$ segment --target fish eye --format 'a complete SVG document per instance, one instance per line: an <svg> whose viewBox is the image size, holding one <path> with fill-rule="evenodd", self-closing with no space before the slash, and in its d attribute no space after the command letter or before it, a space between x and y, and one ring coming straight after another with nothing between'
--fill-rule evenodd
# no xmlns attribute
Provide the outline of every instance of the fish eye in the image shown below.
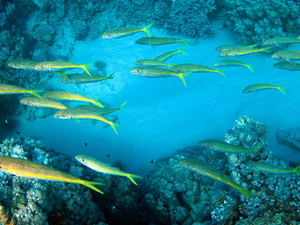
<svg viewBox="0 0 300 225"><path fill-rule="evenodd" d="M138 70L135 72L139 73L141 71Z"/></svg>
<svg viewBox="0 0 300 225"><path fill-rule="evenodd" d="M207 146L211 146L211 144L207 144Z"/></svg>

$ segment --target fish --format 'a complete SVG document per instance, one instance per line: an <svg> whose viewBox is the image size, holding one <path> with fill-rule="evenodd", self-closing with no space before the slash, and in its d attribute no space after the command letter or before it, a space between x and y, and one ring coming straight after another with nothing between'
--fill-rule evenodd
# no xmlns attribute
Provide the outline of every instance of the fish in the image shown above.
<svg viewBox="0 0 300 225"><path fill-rule="evenodd" d="M236 44L227 44L225 45L221 45L219 46L214 50L218 51L222 51L231 49L240 48L247 47L246 45Z"/></svg>
<svg viewBox="0 0 300 225"><path fill-rule="evenodd" d="M247 93L260 91L270 89L277 89L284 94L286 94L285 90L283 89L290 86L277 86L272 84L266 83L255 83L257 84L253 84L246 87L244 89L242 92L243 93Z"/></svg>
<svg viewBox="0 0 300 225"><path fill-rule="evenodd" d="M134 42L138 44L153 45L161 45L177 43L181 43L188 47L187 42L188 42L194 39L181 39L169 37L143 37L139 39Z"/></svg>
<svg viewBox="0 0 300 225"><path fill-rule="evenodd" d="M286 44L299 43L300 41L297 37L273 37L275 38L271 38L266 40L261 44L266 45L275 45Z"/></svg>
<svg viewBox="0 0 300 225"><path fill-rule="evenodd" d="M242 61L235 59L225 59L217 61L214 65L216 67L233 66L244 66L248 68L253 74L254 72L253 68L254 66L255 65L250 65Z"/></svg>
<svg viewBox="0 0 300 225"><path fill-rule="evenodd" d="M63 76L59 78L58 82L62 83L73 84L91 83L96 82L102 81L108 79L113 79L113 73L109 75L104 76L100 75L96 76L89 76L85 73L74 73L72 74L66 74L65 73L66 77Z"/></svg>
<svg viewBox="0 0 300 225"><path fill-rule="evenodd" d="M272 46L268 46L270 47L260 48L244 47L240 48L230 49L222 51L219 55L219 56L224 57L233 57L239 55L244 55L252 53L261 52L265 52L269 53L271 52L270 49L274 47Z"/></svg>
<svg viewBox="0 0 300 225"><path fill-rule="evenodd" d="M107 154L107 157L110 157L110 154Z"/></svg>
<svg viewBox="0 0 300 225"><path fill-rule="evenodd" d="M0 170L7 173L22 177L38 179L43 180L48 180L65 182L72 183L81 184L102 194L104 193L93 185L105 185L102 183L96 182L80 179L69 174L53 168L40 164L27 160L12 157L0 156Z"/></svg>
<svg viewBox="0 0 300 225"><path fill-rule="evenodd" d="M97 106L101 108L105 108L104 107L101 103L97 101L99 99L91 99L79 94L71 92L63 91L53 91L49 92L46 92L43 96L44 98L51 99L59 100L74 101L81 101L90 102Z"/></svg>
<svg viewBox="0 0 300 225"><path fill-rule="evenodd" d="M31 60L21 59L16 59L14 60L9 61L7 65L10 67L17 69L31 70L35 70L36 63L37 64L39 63Z"/></svg>
<svg viewBox="0 0 300 225"><path fill-rule="evenodd" d="M219 151L229 153L236 153L251 152L255 152L259 151L260 147L260 144L253 148L245 148L241 146L233 145L226 142L215 140L211 139L213 140L207 140L200 142L200 145L206 147L207 147L211 150Z"/></svg>
<svg viewBox="0 0 300 225"><path fill-rule="evenodd" d="M89 76L92 76L90 72L87 68L88 67L94 64L95 63L93 63L82 65L70 62L58 61L48 61L44 62L41 62L35 65L35 70L42 71L61 71L71 69L80 68L84 70Z"/></svg>
<svg viewBox="0 0 300 225"><path fill-rule="evenodd" d="M227 76L223 73L226 71L220 70L219 70L206 66L198 64L186 63L182 64L177 64L172 67L171 66L171 70L178 72L210 72L217 73L223 76L224 77L226 77Z"/></svg>
<svg viewBox="0 0 300 225"><path fill-rule="evenodd" d="M87 143L83 143L83 145L84 147L88 145Z"/></svg>
<svg viewBox="0 0 300 225"><path fill-rule="evenodd" d="M179 161L179 165L180 164L189 169L200 174L207 176L227 184L238 190L244 195L247 197L251 197L249 191L243 188L239 185L231 178L222 172L213 167L208 164L194 159L188 158L189 159L184 159Z"/></svg>
<svg viewBox="0 0 300 225"><path fill-rule="evenodd" d="M105 39L110 39L122 37L130 35L137 32L145 32L150 38L151 36L149 30L153 25L155 23L152 23L147 26L142 28L134 27L122 28L118 28L112 29L106 31L102 34L102 38Z"/></svg>
<svg viewBox="0 0 300 225"><path fill-rule="evenodd" d="M158 56L153 59L164 62L166 60L171 57L175 54L180 53L186 55L187 55L187 53L183 51L186 47L187 46L183 46L183 47L177 50L169 51Z"/></svg>
<svg viewBox="0 0 300 225"><path fill-rule="evenodd" d="M26 94L31 94L39 98L44 98L37 93L44 92L43 90L32 90L20 87L13 85L6 84L2 83L0 83L0 95L9 94L23 94L28 93Z"/></svg>
<svg viewBox="0 0 300 225"><path fill-rule="evenodd" d="M151 161L150 159L150 163L155 163L155 160L153 158Z"/></svg>
<svg viewBox="0 0 300 225"><path fill-rule="evenodd" d="M55 108L58 109L64 109L68 108L68 107L61 103L57 101L48 99L43 99L35 97L27 97L20 100L20 103L31 106L40 107Z"/></svg>
<svg viewBox="0 0 300 225"><path fill-rule="evenodd" d="M86 110L92 111L103 115L105 114L109 114L115 112L119 110L123 110L122 109L127 103L128 102L124 102L124 103L119 106L120 107L114 108L99 108L98 106L90 105L79 105L74 108L76 108Z"/></svg>
<svg viewBox="0 0 300 225"><path fill-rule="evenodd" d="M295 61L300 60L300 51L292 50L288 50L286 51L280 51L275 53L271 55L272 58L277 60L284 61Z"/></svg>
<svg viewBox="0 0 300 225"><path fill-rule="evenodd" d="M159 67L151 66L138 66L140 67L135 67L130 70L129 72L135 75L151 78L155 78L174 77L179 77L186 88L186 82L184 77L193 72L179 73L178 73L172 70Z"/></svg>
<svg viewBox="0 0 300 225"><path fill-rule="evenodd" d="M300 165L294 168L285 168L277 166L274 165L261 162L248 162L245 164L249 167L253 167L256 171L257 170L268 173L293 173L300 174Z"/></svg>
<svg viewBox="0 0 300 225"><path fill-rule="evenodd" d="M81 154L83 155L78 155L74 157L79 161L79 162L92 169L98 172L112 175L123 176L127 177L130 181L136 185L137 185L136 181L132 178L143 178L140 176L136 175L127 173L123 171L116 167L113 167L99 160L87 155Z"/></svg>
<svg viewBox="0 0 300 225"><path fill-rule="evenodd" d="M160 66L172 67L174 65L172 64L168 64L158 60L152 59L142 59L138 60L133 64L138 65L145 65Z"/></svg>
<svg viewBox="0 0 300 225"><path fill-rule="evenodd" d="M119 125L109 120L105 117L98 113L87 110L72 108L68 108L70 109L64 109L60 110L53 115L54 118L65 119L74 119L78 120L83 119L92 119L99 120L106 123L110 125L116 134L118 135L118 133L115 127Z"/></svg>
<svg viewBox="0 0 300 225"><path fill-rule="evenodd" d="M300 70L300 63L292 63L288 61L282 61L275 63L273 66L280 69L291 70Z"/></svg>

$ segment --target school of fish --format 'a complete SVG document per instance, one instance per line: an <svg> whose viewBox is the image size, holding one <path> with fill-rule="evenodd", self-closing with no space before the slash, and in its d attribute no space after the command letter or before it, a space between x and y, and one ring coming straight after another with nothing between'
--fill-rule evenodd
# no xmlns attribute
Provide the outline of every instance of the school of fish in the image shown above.
<svg viewBox="0 0 300 225"><path fill-rule="evenodd" d="M129 72L135 75L150 78L155 78L178 77L186 88L187 84L185 78L192 73L217 73L226 78L225 71L204 65L191 63L173 64L166 63L166 60L178 53L186 55L188 54L183 50L188 47L188 42L193 41L190 39L182 39L170 37L156 37L151 35L149 30L154 25L152 23L144 27L139 27L117 28L105 31L101 37L105 39L120 38L139 32L144 32L147 36L136 40L136 44L151 45L162 45L180 43L184 45L182 48L164 53L151 59L140 59L135 62L136 67L133 67ZM52 91L41 94L44 90L31 90L16 86L7 84L0 84L0 94L30 94L34 96L21 99L21 103L29 106L54 108L59 110L54 114L54 118L67 119L74 119L78 121L82 119L88 119L99 120L110 125L117 135L116 127L119 125L102 116L122 109L126 102L115 108L105 108L103 104L96 99L91 99L87 97L76 93L64 91ZM289 70L300 70L300 64L294 62L300 59L300 51L296 50L287 50L287 45L300 42L300 36L298 37L276 37L266 40L262 43L259 43L248 46L236 44L230 44L219 46L215 49L221 52L219 56L224 57L232 57L260 52L272 53L271 58L281 61L273 65L277 68ZM93 63L82 65L70 62L56 61L37 62L25 59L17 59L8 62L8 66L17 69L43 71L51 71L61 76L58 82L70 84L82 84L110 79L113 79L113 73L109 75L94 76L88 69ZM104 193L93 185L104 185L101 183L88 181L77 178L58 170L26 160L8 157L0 156L0 170L19 176L31 178L51 180L82 184L100 193ZM212 178L222 182L238 190L246 197L251 197L251 192L243 188L223 172L211 166L207 163L194 159L184 159L179 161L179 164L195 172ZM137 175L127 173L115 167L113 167L87 155L77 155L75 158L84 165L96 171L107 174L127 177L133 184L137 185L136 181L132 178L143 178ZM247 148L212 139L200 142L200 145L209 150L218 151L228 154L234 153L239 154L255 153L261 150L261 144L259 143L251 148ZM283 168L257 161L257 162L247 162L247 167L267 173L293 173L300 174L300 165L295 168ZM281 93L286 94L284 89L289 86L279 86L268 83L257 83L248 85L241 93L247 93L270 89L278 89ZM248 68L253 74L255 66L234 58L228 59L222 59L213 64L214 67L222 67L239 66ZM70 108L62 102L67 102L69 101L87 102L93 105L79 105L74 108ZM65 70L78 69L84 70L84 73L65 73ZM280 47L281 51L275 51L273 50Z"/></svg>

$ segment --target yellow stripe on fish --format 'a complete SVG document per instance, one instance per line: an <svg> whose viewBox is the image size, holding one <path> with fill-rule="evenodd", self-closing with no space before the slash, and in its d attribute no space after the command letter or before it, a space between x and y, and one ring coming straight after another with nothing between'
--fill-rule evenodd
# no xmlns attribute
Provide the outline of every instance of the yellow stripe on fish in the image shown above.
<svg viewBox="0 0 300 225"><path fill-rule="evenodd" d="M169 51L158 56L153 59L164 62L166 60L171 57L175 54L180 53L186 55L187 55L187 53L183 51L186 47L187 46L183 46L183 47L177 50L171 51Z"/></svg>
<svg viewBox="0 0 300 225"><path fill-rule="evenodd" d="M238 190L244 195L247 197L251 197L249 191L243 188L239 185L231 178L222 172L209 165L206 163L193 159L184 159L178 162L180 164L189 169L200 174L207 176L222 182L229 185Z"/></svg>
<svg viewBox="0 0 300 225"><path fill-rule="evenodd" d="M21 59L14 59L16 60L12 60L6 64L10 67L17 69L31 70L35 70L36 63L37 64L39 63L31 60Z"/></svg>
<svg viewBox="0 0 300 225"><path fill-rule="evenodd" d="M288 50L286 51L281 51L277 52L270 56L274 59L279 60L283 61L281 60L293 61L300 60L300 51L294 50Z"/></svg>
<svg viewBox="0 0 300 225"><path fill-rule="evenodd" d="M219 56L224 57L233 57L239 55L244 55L252 53L261 52L265 52L269 53L271 52L271 48L273 48L273 46L268 46L270 47L260 48L246 48L246 47L231 49L225 50L220 53Z"/></svg>
<svg viewBox="0 0 300 225"><path fill-rule="evenodd" d="M260 91L270 89L277 89L284 94L286 94L285 90L283 89L290 86L277 86L272 84L266 83L255 83L257 84L253 84L246 87L244 89L242 92L243 93L248 93Z"/></svg>
<svg viewBox="0 0 300 225"><path fill-rule="evenodd" d="M81 73L65 74L64 72L64 76L60 77L58 81L61 83L74 84L90 83L102 81L107 79L111 79L115 78L113 76L114 73L104 76L106 75L89 76L85 73Z"/></svg>
<svg viewBox="0 0 300 225"><path fill-rule="evenodd" d="M297 37L276 37L268 39L267 40L263 42L263 45L271 45L286 44L299 43L300 41Z"/></svg>
<svg viewBox="0 0 300 225"><path fill-rule="evenodd" d="M240 60L234 59L225 59L217 61L214 65L215 67L219 67L234 66L244 66L248 68L253 74L254 72L253 68L254 66L255 65L250 65Z"/></svg>
<svg viewBox="0 0 300 225"><path fill-rule="evenodd" d="M40 164L26 160L22 159L3 156L0 156L0 170L4 172L18 176L37 179L46 180L58 181L72 183L80 184L90 188L102 194L104 193L93 185L105 185L102 183L89 181L80 179L69 174L53 168Z"/></svg>
<svg viewBox="0 0 300 225"><path fill-rule="evenodd" d="M68 108L68 107L61 103L57 101L48 99L43 99L35 97L27 97L20 100L20 103L31 106L40 107L55 108L58 109L64 109ZM98 108L100 107L94 106Z"/></svg>
<svg viewBox="0 0 300 225"><path fill-rule="evenodd" d="M168 64L158 60L152 59L142 59L138 60L133 64L138 65L145 65L160 66L172 67L174 65L172 64Z"/></svg>
<svg viewBox="0 0 300 225"><path fill-rule="evenodd" d="M124 28L117 28L105 31L102 36L103 39L109 39L122 37L130 35L137 32L145 32L150 38L151 36L149 30L153 25L155 23L152 23L147 26L143 28L134 27Z"/></svg>
<svg viewBox="0 0 300 225"><path fill-rule="evenodd" d="M136 185L138 185L137 184L133 178L143 178L140 176L136 175L127 173L123 171L116 167L113 167L94 158L90 156L86 155L77 155L75 158L81 163L90 168L98 172L112 175L123 176L127 177L130 181Z"/></svg>
<svg viewBox="0 0 300 225"><path fill-rule="evenodd" d="M219 70L206 66L198 64L186 63L183 64L177 64L172 67L171 66L171 70L178 72L196 72L194 73L201 72L208 72L217 73L225 77L227 76L223 73L226 71L220 70Z"/></svg>
<svg viewBox="0 0 300 225"><path fill-rule="evenodd" d="M288 70L300 70L300 63L292 63L288 61L282 61L275 63L273 66L276 68Z"/></svg>
<svg viewBox="0 0 300 225"><path fill-rule="evenodd" d="M99 107L104 108L104 107L101 103L96 100L98 99L91 99L76 93L64 91L53 91L49 92L46 92L43 96L44 98L51 99L59 100L76 101L81 101L90 102Z"/></svg>
<svg viewBox="0 0 300 225"><path fill-rule="evenodd" d="M119 110L122 110L122 107L128 102L124 102L124 103L119 106L120 107L114 108L100 108L96 106L92 105L79 105L74 108L76 108L86 110L92 111L103 115L105 114L109 114Z"/></svg>
<svg viewBox="0 0 300 225"><path fill-rule="evenodd" d="M0 95L9 94L25 94L23 93L31 94L39 98L44 98L37 93L44 92L43 90L31 90L24 88L13 85L6 84L0 83Z"/></svg>
<svg viewBox="0 0 300 225"><path fill-rule="evenodd" d="M174 77L179 77L186 88L186 82L184 78L184 77L188 75L193 72L179 73L178 73L172 70L159 67L151 66L138 66L140 67L136 67L132 68L129 72L135 75L151 78L155 78Z"/></svg>
<svg viewBox="0 0 300 225"><path fill-rule="evenodd" d="M54 114L54 118L65 119L74 119L78 120L83 119L92 119L99 120L106 123L110 125L116 134L118 135L118 133L115 127L119 125L109 120L105 117L98 113L92 111L74 108L67 108L69 109L64 109L60 110Z"/></svg>
<svg viewBox="0 0 300 225"><path fill-rule="evenodd" d="M188 42L194 39L181 39L169 37L144 37L139 39L135 42L138 44L153 45L161 45L177 43L181 43L188 47L187 42Z"/></svg>
<svg viewBox="0 0 300 225"><path fill-rule="evenodd" d="M224 152L228 153L229 152L235 153L252 152L258 152L261 145L259 143L256 147L252 148L245 148L242 146L238 146L230 144L229 143L216 140L206 140L201 142L200 141L200 145L208 148L212 150Z"/></svg>
<svg viewBox="0 0 300 225"><path fill-rule="evenodd" d="M47 61L45 62L41 62L35 65L35 70L42 71L59 71L66 70L70 69L79 68L83 69L89 76L92 76L90 72L87 68L88 67L94 64L95 63L93 63L82 65L70 62L58 61Z"/></svg>
<svg viewBox="0 0 300 225"><path fill-rule="evenodd" d="M269 173L293 173L300 174L300 165L295 168L285 168L277 166L274 165L261 162L247 162L246 164L247 166L255 169L256 170L257 170Z"/></svg>

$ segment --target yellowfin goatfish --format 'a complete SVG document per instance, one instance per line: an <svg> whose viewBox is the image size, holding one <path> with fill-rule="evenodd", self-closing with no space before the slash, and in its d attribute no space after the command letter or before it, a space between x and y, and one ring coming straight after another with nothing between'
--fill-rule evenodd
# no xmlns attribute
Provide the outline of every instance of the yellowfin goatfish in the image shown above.
<svg viewBox="0 0 300 225"><path fill-rule="evenodd" d="M35 65L35 70L42 71L61 71L70 69L79 68L83 69L89 76L92 76L90 72L87 68L88 67L94 64L95 63L93 63L82 65L70 62L56 61L48 61L44 62L41 62Z"/></svg>
<svg viewBox="0 0 300 225"><path fill-rule="evenodd" d="M96 100L98 99L91 99L76 93L64 91L53 91L49 92L46 92L43 96L44 98L51 99L59 100L72 101L81 101L90 102L102 108L104 108L104 107L101 103Z"/></svg>
<svg viewBox="0 0 300 225"><path fill-rule="evenodd" d="M300 174L300 165L295 168L286 168L280 167L265 163L261 162L248 162L245 164L249 167L253 167L256 171L257 170L269 173L293 173Z"/></svg>
<svg viewBox="0 0 300 225"><path fill-rule="evenodd" d="M255 83L257 84L253 84L246 87L242 92L243 93L247 93L260 91L270 89L277 89L283 93L283 94L287 94L286 93L283 89L289 86L277 86L272 84L266 83Z"/></svg>
<svg viewBox="0 0 300 225"><path fill-rule="evenodd" d="M212 150L224 152L240 153L245 152L255 152L259 151L259 145L253 148L245 148L241 146L238 146L234 145L224 142L216 140L206 140L200 143L201 146L207 147Z"/></svg>
<svg viewBox="0 0 300 225"><path fill-rule="evenodd" d="M172 64L168 64L158 60L152 59L141 59L139 60L138 60L133 64L138 65L145 65L160 66L164 66L169 67L173 66Z"/></svg>
<svg viewBox="0 0 300 225"><path fill-rule="evenodd" d="M252 53L261 52L271 52L270 49L274 47L272 46L268 46L270 47L260 48L254 48L250 47L250 48L245 47L232 49L225 50L220 53L219 56L226 57L233 57L237 55L244 55Z"/></svg>
<svg viewBox="0 0 300 225"><path fill-rule="evenodd" d="M26 93L31 94L39 98L44 98L37 93L44 92L43 90L31 90L20 87L13 85L6 84L0 83L0 95L7 94L21 94Z"/></svg>
<svg viewBox="0 0 300 225"><path fill-rule="evenodd" d="M183 46L183 47L177 50L171 51L169 51L158 56L154 58L155 60L162 61L162 62L173 56L175 54L180 53L186 55L187 55L187 53L183 51L186 47L187 46Z"/></svg>
<svg viewBox="0 0 300 225"><path fill-rule="evenodd" d="M89 181L80 179L69 174L53 168L40 164L26 160L22 159L2 156L0 156L0 170L4 172L18 176L43 180L61 181L62 182L75 183L83 185L102 194L104 193L93 185L105 185L102 183Z"/></svg>
<svg viewBox="0 0 300 225"><path fill-rule="evenodd" d="M60 83L75 84L90 83L102 81L108 79L113 79L113 74L112 74L105 76L100 76L102 75L96 76L89 76L85 73L75 73L71 74L66 74L65 73L66 77L62 77L58 80Z"/></svg>
<svg viewBox="0 0 300 225"><path fill-rule="evenodd" d="M130 181L136 185L138 185L137 184L133 178L143 178L140 176L136 175L127 173L123 171L116 167L113 167L94 158L90 156L81 154L83 155L78 155L75 157L79 162L92 169L98 172L112 175L123 176L127 177Z"/></svg>
<svg viewBox="0 0 300 225"><path fill-rule="evenodd" d="M105 114L109 114L115 112L119 110L122 110L122 107L128 102L124 102L124 103L119 106L120 107L114 108L99 108L98 106L90 105L80 105L76 106L76 108L86 110L92 111L103 115Z"/></svg>
<svg viewBox="0 0 300 225"><path fill-rule="evenodd" d="M36 63L37 64L39 63L31 60L19 59L15 59L17 60L13 60L7 63L9 64L6 64L10 67L17 69L31 70L35 70Z"/></svg>
<svg viewBox="0 0 300 225"><path fill-rule="evenodd" d="M74 108L70 108L68 109L64 109L60 110L54 114L54 118L65 119L74 119L78 120L83 119L93 119L102 121L110 125L117 135L118 133L115 127L119 125L109 120L100 114L98 113L87 110L80 109Z"/></svg>
<svg viewBox="0 0 300 225"><path fill-rule="evenodd" d="M262 45L275 45L286 44L299 43L300 41L297 37L273 37L275 38L268 39L262 43L264 44Z"/></svg>
<svg viewBox="0 0 300 225"><path fill-rule="evenodd" d="M212 178L227 184L238 190L244 195L247 197L251 197L249 191L246 190L240 186L231 178L222 172L207 164L203 162L193 159L185 159L178 162L180 163L180 164L193 171L198 173Z"/></svg>
<svg viewBox="0 0 300 225"><path fill-rule="evenodd" d="M255 65L250 65L242 61L235 59L225 59L217 61L214 65L215 67L219 67L234 66L244 66L248 68L253 74L254 72L253 68L254 66Z"/></svg>
<svg viewBox="0 0 300 225"><path fill-rule="evenodd" d="M152 66L142 66L138 67L135 67L130 70L130 73L140 76L151 78L155 78L174 77L179 77L184 85L185 86L186 86L186 82L184 78L184 77L188 75L193 72L179 73L175 72L175 71L163 68Z"/></svg>
<svg viewBox="0 0 300 225"><path fill-rule="evenodd" d="M182 64L178 64L171 67L171 70L178 72L210 72L217 73L225 77L227 76L223 73L225 71L215 69L210 67L198 64L186 63Z"/></svg>
<svg viewBox="0 0 300 225"><path fill-rule="evenodd" d="M64 109L69 108L60 102L48 99L43 99L35 97L27 97L22 99L20 101L22 104L31 106L40 107L53 108L60 109ZM97 107L96 105L95 107Z"/></svg>
<svg viewBox="0 0 300 225"><path fill-rule="evenodd" d="M282 61L275 63L273 66L280 69L291 70L300 70L300 63L291 63L288 61Z"/></svg>
<svg viewBox="0 0 300 225"><path fill-rule="evenodd" d="M235 44L228 44L219 46L214 50L220 51L224 51L225 50L239 48L246 47L245 45Z"/></svg>
<svg viewBox="0 0 300 225"><path fill-rule="evenodd" d="M289 61L295 61L300 60L300 51L290 50L286 50L288 51L280 51L275 53L271 55L272 58L277 60L284 61L284 60Z"/></svg>
<svg viewBox="0 0 300 225"><path fill-rule="evenodd" d="M186 47L187 45L188 47L187 42L192 40L194 39L182 39L167 37L144 37L137 40L136 43L140 44L151 45L161 45L177 43L183 43Z"/></svg>
<svg viewBox="0 0 300 225"><path fill-rule="evenodd" d="M124 28L119 28L108 30L103 33L102 38L106 39L110 39L115 38L127 36L137 32L145 32L150 38L151 36L149 30L153 25L155 23L152 23L147 26L143 28L134 27Z"/></svg>

